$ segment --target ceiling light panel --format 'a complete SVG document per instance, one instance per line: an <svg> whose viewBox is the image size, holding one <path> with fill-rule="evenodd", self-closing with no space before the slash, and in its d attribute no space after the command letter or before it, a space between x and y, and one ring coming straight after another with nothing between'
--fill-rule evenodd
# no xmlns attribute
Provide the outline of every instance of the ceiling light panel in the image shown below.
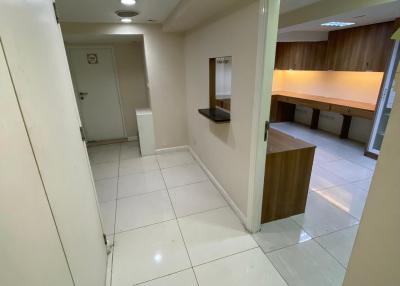
<svg viewBox="0 0 400 286"><path fill-rule="evenodd" d="M353 25L356 23L350 22L337 22L333 21L335 22L329 22L321 24L321 26L332 27L344 27Z"/></svg>
<svg viewBox="0 0 400 286"><path fill-rule="evenodd" d="M136 4L136 0L121 0L121 3L124 5L131 6Z"/></svg>

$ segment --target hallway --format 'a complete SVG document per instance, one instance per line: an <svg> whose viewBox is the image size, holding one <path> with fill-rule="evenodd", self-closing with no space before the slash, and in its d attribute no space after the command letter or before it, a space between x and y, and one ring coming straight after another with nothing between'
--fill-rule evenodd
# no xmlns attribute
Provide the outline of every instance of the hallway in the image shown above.
<svg viewBox="0 0 400 286"><path fill-rule="evenodd" d="M362 145L349 141L343 141L329 134L309 129L297 124L279 123L273 127L317 145L317 149L307 205L306 214L264 224L261 232L253 236L247 233L241 223L227 203L189 152L185 150L141 158L136 142L98 146L88 148L106 232L109 239L115 243L112 259L112 286L135 285L201 285L341 285L349 258L376 161L362 156Z"/></svg>

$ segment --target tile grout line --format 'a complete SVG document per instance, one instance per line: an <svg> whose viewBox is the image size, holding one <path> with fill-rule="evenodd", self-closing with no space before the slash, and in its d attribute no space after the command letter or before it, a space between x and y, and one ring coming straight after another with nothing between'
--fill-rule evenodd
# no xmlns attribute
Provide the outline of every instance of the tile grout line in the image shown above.
<svg viewBox="0 0 400 286"><path fill-rule="evenodd" d="M175 209L173 205L165 179L163 173L161 172L162 177L166 188L167 188L167 192L170 203L175 216L177 225L181 236L182 241L186 250L187 256L189 260L197 285L200 286L197 276L194 270L192 261L187 247L186 242L183 235ZM157 163L159 167L160 167L160 165L157 157L156 159ZM161 168L160 169L161 171Z"/></svg>
<svg viewBox="0 0 400 286"><path fill-rule="evenodd" d="M361 220L362 219L359 219L350 213L345 211L341 209L337 206L325 198L320 194L319 193L318 191L311 191L313 192L317 195L322 199L326 201L329 205L346 214L358 222L355 224L359 224Z"/></svg>
<svg viewBox="0 0 400 286"><path fill-rule="evenodd" d="M116 231L117 213L117 198L115 201L114 226L112 238L113 236L113 239L112 245L113 245L112 249L111 268L110 286L112 286L113 273L114 263L115 242L115 238L116 234L115 229ZM119 153L118 160L117 183L117 187L116 198L118 197L119 183L119 175L120 163L121 149L122 147L120 143L119 146Z"/></svg>
<svg viewBox="0 0 400 286"><path fill-rule="evenodd" d="M342 228L322 234L321 235L313 236L303 228L303 226L299 224L296 220L291 217L288 218L295 222L297 226L298 226L311 237L313 238L311 239L317 238L328 235L333 234L333 233L347 229L360 224L358 220L355 220L358 222L349 226L346 226Z"/></svg>
<svg viewBox="0 0 400 286"><path fill-rule="evenodd" d="M177 271L167 274L148 280L134 284L132 285L135 286L142 285L146 283L154 281L160 279L164 278L180 273L188 270L192 270L192 267L190 267Z"/></svg>
<svg viewBox="0 0 400 286"><path fill-rule="evenodd" d="M192 267L198 267L218 261L224 259L240 254L251 251L256 249L260 249L262 251L258 245L257 246L249 248L249 249L242 250L238 252L237 252L227 255L213 259L209 261L198 264Z"/></svg>
<svg viewBox="0 0 400 286"><path fill-rule="evenodd" d="M229 208L229 205L225 205L227 206L224 206L207 210L183 216L170 219L161 221L159 222L153 223L146 225L133 228L121 231L115 233L116 235L119 234L128 232L144 228L157 225L160 224L173 221L178 219L185 218L196 215L200 214L204 214L204 213L213 211L225 208Z"/></svg>
<svg viewBox="0 0 400 286"><path fill-rule="evenodd" d="M317 243L323 250L337 262L345 271L347 271L347 267L344 266L338 259L339 258L337 258L326 248L315 239L312 240Z"/></svg>

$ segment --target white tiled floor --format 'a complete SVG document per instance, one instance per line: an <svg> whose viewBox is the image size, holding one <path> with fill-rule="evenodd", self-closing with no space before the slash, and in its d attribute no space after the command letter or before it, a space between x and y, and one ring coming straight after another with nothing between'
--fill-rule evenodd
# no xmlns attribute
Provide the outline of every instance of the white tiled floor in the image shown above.
<svg viewBox="0 0 400 286"><path fill-rule="evenodd" d="M149 286L196 286L299 285L319 286L324 285L341 285L348 262L371 179L375 162L362 156L362 146L350 141L344 141L326 133L312 131L300 125L283 123L273 126L318 146L316 154L306 213L282 220L263 225L261 232L252 236L247 233L224 199L188 151L183 150L141 158L138 147L134 142L101 146L89 148L89 152L106 233L114 242L110 268L112 286L138 285Z"/></svg>

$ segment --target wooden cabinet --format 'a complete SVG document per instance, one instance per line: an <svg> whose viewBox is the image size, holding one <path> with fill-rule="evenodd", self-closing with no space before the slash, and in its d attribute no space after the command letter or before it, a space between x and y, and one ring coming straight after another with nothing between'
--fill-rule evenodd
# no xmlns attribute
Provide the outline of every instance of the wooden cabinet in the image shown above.
<svg viewBox="0 0 400 286"><path fill-rule="evenodd" d="M327 47L327 42L278 42L277 45L276 57L276 61L275 65L276 69L289 70L287 69L302 70L321 70L325 69L325 62Z"/></svg>
<svg viewBox="0 0 400 286"><path fill-rule="evenodd" d="M394 41L390 39L394 31L394 21L353 28L335 31L329 33L327 56L327 69L338 71L385 71L386 65L393 46Z"/></svg>
<svg viewBox="0 0 400 286"><path fill-rule="evenodd" d="M287 70L291 69L296 70L322 70L345 71L377 71L381 72L385 71L386 65L393 46L394 41L390 39L395 30L395 21L388 22L334 31L329 33L328 41L316 42L281 42L277 43L275 69Z"/></svg>
<svg viewBox="0 0 400 286"><path fill-rule="evenodd" d="M261 222L265 223L299 214L304 213L308 192L313 163L315 149L314 145L308 143L271 128L268 134L268 145L265 169L264 185L264 189L262 207L262 218Z"/></svg>

